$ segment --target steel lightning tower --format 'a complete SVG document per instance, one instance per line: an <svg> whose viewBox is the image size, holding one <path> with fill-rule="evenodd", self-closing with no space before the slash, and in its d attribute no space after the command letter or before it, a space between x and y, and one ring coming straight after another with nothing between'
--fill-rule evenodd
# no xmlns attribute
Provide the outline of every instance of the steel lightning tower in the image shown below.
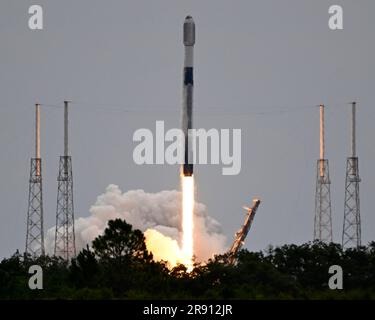
<svg viewBox="0 0 375 320"><path fill-rule="evenodd" d="M319 240L325 242L332 242L332 226L331 207L330 184L328 161L325 157L324 125L324 105L320 105L320 158L317 162L317 178L316 185L315 208L314 231L314 239Z"/></svg>
<svg viewBox="0 0 375 320"><path fill-rule="evenodd" d="M360 180L358 166L358 158L356 155L356 103L353 101L351 111L352 115L351 120L351 156L347 158L345 193L344 216L342 240L342 247L357 247L361 246L361 228L360 209L359 186Z"/></svg>
<svg viewBox="0 0 375 320"><path fill-rule="evenodd" d="M68 261L76 255L75 239L74 218L73 193L72 161L68 151L68 101L64 101L64 155L60 157L59 165L58 184L57 206L56 217L55 242L54 252L55 256L60 256Z"/></svg>
<svg viewBox="0 0 375 320"><path fill-rule="evenodd" d="M34 256L44 255L45 252L44 245L43 216L43 203L42 180L42 172L40 150L40 104L35 104L35 111L36 116L35 121L35 158L31 158L31 164L29 184L29 195L28 204L27 221L26 244L25 252Z"/></svg>

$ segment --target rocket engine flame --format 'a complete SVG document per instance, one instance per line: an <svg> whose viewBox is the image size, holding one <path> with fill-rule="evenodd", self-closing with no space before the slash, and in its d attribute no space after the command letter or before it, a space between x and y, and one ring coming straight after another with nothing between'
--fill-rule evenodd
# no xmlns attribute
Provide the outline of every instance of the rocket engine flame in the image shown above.
<svg viewBox="0 0 375 320"><path fill-rule="evenodd" d="M193 264L194 240L193 234L194 230L194 180L193 176L182 176L182 234L183 232L182 241L182 252L184 261L183 264L187 267L188 271L192 269Z"/></svg>

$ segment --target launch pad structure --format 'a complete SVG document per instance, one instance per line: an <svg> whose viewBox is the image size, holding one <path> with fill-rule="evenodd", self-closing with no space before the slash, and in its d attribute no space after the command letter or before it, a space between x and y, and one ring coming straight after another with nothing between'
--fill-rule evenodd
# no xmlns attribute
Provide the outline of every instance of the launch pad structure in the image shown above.
<svg viewBox="0 0 375 320"><path fill-rule="evenodd" d="M247 236L253 222L255 215L260 204L260 200L258 199L253 199L253 205L251 208L247 207L243 208L248 211L247 212L244 223L243 225L235 235L235 239L229 251L228 250L229 258L229 263L233 265L236 261L236 256L237 254L241 249Z"/></svg>

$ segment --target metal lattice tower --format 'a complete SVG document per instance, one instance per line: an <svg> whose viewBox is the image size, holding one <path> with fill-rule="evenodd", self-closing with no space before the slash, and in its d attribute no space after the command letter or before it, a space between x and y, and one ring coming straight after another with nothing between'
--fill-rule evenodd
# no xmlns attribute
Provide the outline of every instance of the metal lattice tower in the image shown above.
<svg viewBox="0 0 375 320"><path fill-rule="evenodd" d="M325 154L324 135L324 105L320 105L320 158L317 162L316 194L315 199L315 208L314 231L314 239L322 241L327 243L332 242L332 224L331 205L330 184L329 169L328 160L324 158Z"/></svg>
<svg viewBox="0 0 375 320"><path fill-rule="evenodd" d="M55 256L59 256L68 261L72 258L76 256L75 238L74 219L73 190L72 162L71 157L68 152L68 103L66 100L64 103L64 156L60 156L58 180L57 210L56 215L55 244L54 252Z"/></svg>
<svg viewBox="0 0 375 320"><path fill-rule="evenodd" d="M35 126L35 158L31 158L31 163L29 185L29 196L28 203L27 222L26 243L25 252L34 256L45 255L44 241L43 220L43 207L42 176L40 150L40 105L36 103L35 108L36 113Z"/></svg>
<svg viewBox="0 0 375 320"><path fill-rule="evenodd" d="M356 103L352 102L351 136L351 156L347 158L345 193L344 216L342 240L342 244L343 248L348 247L357 247L361 246L361 228L360 209L359 186L360 180L358 166L358 158L356 155Z"/></svg>

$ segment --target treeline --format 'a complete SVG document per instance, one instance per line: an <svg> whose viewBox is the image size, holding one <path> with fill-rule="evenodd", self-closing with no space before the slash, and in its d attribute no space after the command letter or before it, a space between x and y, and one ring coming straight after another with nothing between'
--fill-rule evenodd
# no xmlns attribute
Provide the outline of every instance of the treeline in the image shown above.
<svg viewBox="0 0 375 320"><path fill-rule="evenodd" d="M92 246L81 251L69 264L60 258L45 256L35 258L17 253L7 259L3 259L0 264L0 299L375 299L375 242L361 248L343 250L339 244L326 244L317 242L300 245L286 245L274 248L270 247L264 252L250 252L244 249L239 253L236 265L229 264L227 255L216 256L205 264L195 264L194 270L190 274L182 264L169 271L165 262L156 262L152 260L152 254L147 251L143 232L134 229L124 221L118 219L109 222L108 226L103 235L98 237L93 241ZM43 290L30 290L28 283L31 276L28 272L31 265L40 265L43 271ZM339 265L343 270L343 290L331 290L328 286L329 279L332 275L327 272L332 265Z"/></svg>

